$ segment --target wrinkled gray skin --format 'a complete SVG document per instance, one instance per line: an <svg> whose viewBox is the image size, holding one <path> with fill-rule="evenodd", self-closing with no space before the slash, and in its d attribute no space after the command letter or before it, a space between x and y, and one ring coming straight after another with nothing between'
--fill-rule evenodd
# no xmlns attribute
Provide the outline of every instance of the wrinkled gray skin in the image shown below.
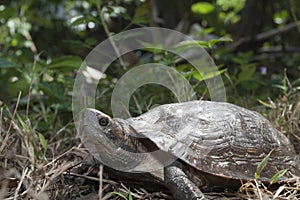
<svg viewBox="0 0 300 200"><path fill-rule="evenodd" d="M299 175L299 160L290 142L286 137L271 126L270 122L257 113L231 104L205 101L192 101L182 103L168 104L157 107L138 117L124 120L116 118L111 118L103 113L94 109L87 109L81 114L80 128L80 137L83 143L95 158L102 163L119 170L130 172L150 172L165 183L176 199L200 199L204 198L199 188L208 189L216 187L237 189L242 181L252 180L257 167L264 157L272 151L268 164L261 174L260 180L266 182L278 171L282 169L288 169L293 174ZM291 177L287 173L280 179L283 181ZM99 121L103 118L107 119L107 124ZM172 165L174 158L179 158Z"/></svg>

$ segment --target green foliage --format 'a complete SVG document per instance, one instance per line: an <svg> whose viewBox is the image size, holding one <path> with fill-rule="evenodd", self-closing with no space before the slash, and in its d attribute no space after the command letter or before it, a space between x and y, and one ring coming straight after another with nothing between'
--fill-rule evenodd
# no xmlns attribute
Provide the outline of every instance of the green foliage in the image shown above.
<svg viewBox="0 0 300 200"><path fill-rule="evenodd" d="M212 3L204 2L199 2L195 3L191 6L191 10L194 15L197 16L202 19L206 20L208 24L212 27L214 27L215 31L222 34L222 35L226 35L226 31L224 29L226 25L228 25L236 23L240 20L240 15L238 14L244 6L246 1L246 0L218 0Z"/></svg>
<svg viewBox="0 0 300 200"><path fill-rule="evenodd" d="M203 71L199 72L200 71L195 71L192 73L193 77L199 81L202 81L210 79L215 77L218 76L222 75L226 70L226 69L219 70L215 73L211 72L207 72L206 74L205 70L205 68Z"/></svg>
<svg viewBox="0 0 300 200"><path fill-rule="evenodd" d="M237 23L240 19L240 17L238 13L241 11L245 4L246 0L229 0L231 1L225 0L217 0L215 4L221 8L221 11L219 11L219 15L218 16L220 20L224 21L225 24L232 24Z"/></svg>
<svg viewBox="0 0 300 200"><path fill-rule="evenodd" d="M54 1L41 2L30 1L20 4L15 1L5 1L0 6L0 70L0 99L7 103L14 103L20 91L22 96L20 105L33 121L33 126L41 131L49 130L58 121L65 123L71 118L71 98L74 76L83 59L90 50L102 40L112 34L134 27L148 26L153 24L154 20L148 12L152 9L150 3L146 1L135 0L121 1L117 0L109 1L96 1L92 0L82 1ZM233 0L229 1L222 0L194 2L189 9L197 18L203 27L203 31L195 33L195 36L204 37L211 34L216 36L212 39L187 42L178 45L191 45L196 43L209 51L216 62L220 71L216 74L198 72L190 65L186 63L174 64L176 56L162 51L155 47L140 52L147 62L161 63L173 67L190 81L199 98L205 96L207 92L204 81L218 75L222 75L231 101L239 103L238 96L250 96L249 101L254 102L258 99L263 100L270 96L275 96L279 94L284 86L281 83L283 70L272 72L273 69L287 67L292 75L299 70L300 62L298 54L285 54L280 57L281 66L273 66L278 64L278 60L268 59L265 54L259 55L250 49L242 52L232 52L222 47L233 41L227 28L239 22L241 15L241 10L246 6L246 1ZM136 98L130 102L134 113L139 113L137 104L141 105L143 111L147 110L150 104L159 104L175 100L173 94L160 86L154 86L154 90L149 86L135 92ZM121 63L114 62L114 71L107 72L107 78L100 83L103 88L99 101L108 101L115 82L115 78L120 78L126 72ZM278 3L274 3L276 10L272 16L274 23L278 26L284 26L292 19L296 19L296 9L298 4L291 0L292 10ZM286 38L278 36L275 41L264 41L263 48L269 48L275 45L279 47L283 44L287 46ZM271 73L263 74L259 71L262 66L269 69ZM299 77L292 77L295 82L295 87L299 87ZM105 109L110 105L104 103L100 105ZM159 98L157 93L165 93ZM266 29L272 26L267 25ZM128 69L135 66L128 66Z"/></svg>
<svg viewBox="0 0 300 200"><path fill-rule="evenodd" d="M287 169L283 169L279 171L274 175L273 175L270 181L270 184L276 183L288 170Z"/></svg>
<svg viewBox="0 0 300 200"><path fill-rule="evenodd" d="M232 42L232 39L228 37L220 37L220 38L208 40L209 41L201 40L185 41L180 43L179 45L178 43L178 47L183 47L191 45L198 45L203 48L208 49L212 49L214 48L216 44L223 43L227 43Z"/></svg>
<svg viewBox="0 0 300 200"><path fill-rule="evenodd" d="M289 18L288 10L282 10L280 11L275 13L273 17L275 23L278 24L285 24L286 22Z"/></svg>
<svg viewBox="0 0 300 200"><path fill-rule="evenodd" d="M116 195L120 197L125 200L133 200L133 198L129 189L128 193L128 197L127 197L121 193L117 192L111 192L110 194L112 195Z"/></svg>
<svg viewBox="0 0 300 200"><path fill-rule="evenodd" d="M261 173L266 166L269 160L271 154L273 150L271 151L270 151L268 155L261 161L257 167L257 169L254 175L255 179L259 179Z"/></svg>
<svg viewBox="0 0 300 200"><path fill-rule="evenodd" d="M47 141L46 140L43 134L37 132L32 128L30 123L29 120L24 120L24 117L23 117L18 114L17 113L17 117L19 124L20 122L21 132L19 133L23 133L23 142L26 148L28 153L28 157L30 158L31 162L32 165L35 166L36 162L43 162L45 159L46 151L48 147Z"/></svg>
<svg viewBox="0 0 300 200"><path fill-rule="evenodd" d="M267 19L256 32L239 34L244 11L250 1L242 0L228 0L194 1L187 10L181 10L188 2L177 0L172 2L158 1L130 0L123 1L119 0L101 1L96 0L74 1L66 0L32 1L3 0L0 4L0 108L6 118L15 118L9 111L18 106L15 125L17 130L15 134L20 136L22 145L33 167L38 162L43 162L54 157L46 158L50 148L57 150L60 145L54 146L55 137L64 137L58 134L72 119L72 109L71 105L73 85L77 70L88 53L99 43L112 35L135 27L158 26L180 29L182 24L198 24L202 29L191 34L188 29L181 29L195 37L196 41L188 41L178 44L178 48L193 45L198 45L206 49L216 63L219 70L216 74L206 70L199 72L191 64L184 61L178 62L179 57L161 49L163 45L155 46L133 52L139 60L138 64L151 63L160 63L175 69L188 80L195 92L198 99L210 99L205 81L220 75L223 79L229 101L246 106L263 108L281 131L293 134L299 132L298 120L299 112L300 69L299 44L300 28L289 30L283 34L277 34L262 41L256 41L254 36L265 31L275 31L280 27L284 28L290 23L298 20L300 5L299 1L255 1L266 9L263 17ZM166 88L160 85L150 84L137 89L130 100L130 110L133 115L138 115L158 104L177 102L176 96ZM97 108L110 113L110 97L116 83L127 71L136 66L132 64L125 65L117 59L105 73L106 77L100 80L97 93ZM267 164L270 154L258 166L255 176L257 179ZM230 45L249 37L252 39L237 48L230 48ZM271 183L278 181L287 170L281 170L272 177ZM128 196L118 193L111 193L124 199L133 200L130 190ZM74 125L65 131L74 138ZM170 12L169 8L178 8L178 13ZM254 29L261 21L255 21ZM69 147L75 145L69 140ZM252 20L247 18L250 26ZM43 182L43 187L49 185ZM3 126L7 125L4 119ZM7 146L4 142L1 146Z"/></svg>
<svg viewBox="0 0 300 200"><path fill-rule="evenodd" d="M206 2L199 2L194 4L193 4L191 8L192 12L194 12L196 14L201 14L203 15L211 13L214 9L214 5L210 3Z"/></svg>
<svg viewBox="0 0 300 200"><path fill-rule="evenodd" d="M257 169L254 175L255 179L259 179L260 177L261 172L264 170L270 158L270 156L273 150L271 151L270 151L268 155L263 159L257 167ZM272 176L270 180L270 184L272 184L278 181L288 170L287 169L283 169L279 171Z"/></svg>
<svg viewBox="0 0 300 200"><path fill-rule="evenodd" d="M0 58L0 69L11 68L15 67L16 65L13 63L9 62L2 58Z"/></svg>

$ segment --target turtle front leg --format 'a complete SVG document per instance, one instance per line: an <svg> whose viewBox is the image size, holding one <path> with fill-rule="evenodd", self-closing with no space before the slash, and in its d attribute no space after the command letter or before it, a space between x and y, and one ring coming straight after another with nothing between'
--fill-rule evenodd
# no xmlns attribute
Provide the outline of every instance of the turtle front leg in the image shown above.
<svg viewBox="0 0 300 200"><path fill-rule="evenodd" d="M204 195L200 190L187 176L179 167L175 166L166 166L164 170L164 178L166 185L171 191L175 199L180 200L200 200L205 199Z"/></svg>

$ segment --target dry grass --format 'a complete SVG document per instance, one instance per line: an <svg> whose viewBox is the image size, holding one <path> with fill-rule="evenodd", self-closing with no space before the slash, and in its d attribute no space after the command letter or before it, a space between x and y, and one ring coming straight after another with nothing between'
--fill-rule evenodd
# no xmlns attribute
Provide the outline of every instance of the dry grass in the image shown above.
<svg viewBox="0 0 300 200"><path fill-rule="evenodd" d="M270 199L279 199L283 200L290 199L299 199L300 197L300 181L299 177L294 177L291 181L280 186L276 186L278 188L272 191L268 190L268 188L261 183L256 182L258 181L252 182L248 182L244 184L240 187L238 195L243 199L257 199L261 200Z"/></svg>
<svg viewBox="0 0 300 200"><path fill-rule="evenodd" d="M42 200L55 199L123 199L122 194L126 197L130 195L135 199L160 199L167 198L167 195L160 192L154 192L150 193L141 187L131 190L123 184L107 179L107 174L101 165L95 163L93 159L86 149L81 146L80 142L76 137L76 133L72 124L64 130L60 131L59 136L55 133L49 134L49 138L43 139L37 131L32 128L29 120L23 120L18 114L16 106L12 113L9 108L2 106L0 109L0 158L1 162L0 167L0 199L38 199Z"/></svg>
<svg viewBox="0 0 300 200"><path fill-rule="evenodd" d="M16 107L10 109L4 106L0 107L0 150L1 154L0 177L0 199L39 199L43 200L52 199L101 199L119 199L130 199L130 195L134 199L173 199L170 196L161 192L149 192L145 184L133 188L108 178L107 172L99 164L95 164L93 159L76 138L76 134L72 124L64 128L58 135L55 133L47 133L47 137L44 141L36 130L32 128L29 120L19 117L16 103ZM274 191L270 191L260 183L255 182L244 184L237 193L232 194L210 193L206 194L208 198L213 199L300 199L300 182L299 177L295 177L294 182L286 183L277 187ZM271 109L269 113L269 118L284 132L290 135L295 144L299 144L300 132L299 118L300 112L300 100L299 95L290 97L288 100L281 99L275 102L271 102L275 109Z"/></svg>
<svg viewBox="0 0 300 200"><path fill-rule="evenodd" d="M275 101L269 100L268 106L272 108L268 113L268 118L269 118L271 122L273 122L277 129L279 130L286 135L290 139L294 146L298 154L300 151L300 100L300 96L299 92L295 91L292 91L279 98Z"/></svg>

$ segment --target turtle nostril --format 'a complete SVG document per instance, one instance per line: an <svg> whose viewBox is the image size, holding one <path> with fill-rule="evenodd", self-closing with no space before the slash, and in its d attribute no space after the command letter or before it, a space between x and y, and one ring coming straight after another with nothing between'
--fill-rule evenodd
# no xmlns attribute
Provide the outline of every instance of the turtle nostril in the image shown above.
<svg viewBox="0 0 300 200"><path fill-rule="evenodd" d="M106 117L101 117L98 121L101 126L107 126L109 122L109 119Z"/></svg>

